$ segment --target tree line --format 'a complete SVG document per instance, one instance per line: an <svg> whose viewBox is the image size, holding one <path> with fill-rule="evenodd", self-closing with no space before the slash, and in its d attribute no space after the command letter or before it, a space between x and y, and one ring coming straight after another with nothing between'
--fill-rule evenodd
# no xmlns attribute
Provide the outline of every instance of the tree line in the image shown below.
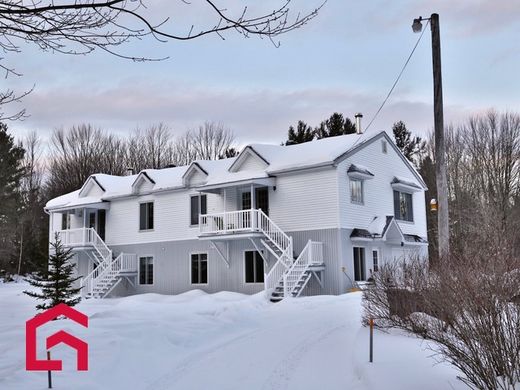
<svg viewBox="0 0 520 390"><path fill-rule="evenodd" d="M136 173L144 169L157 169L187 164L195 160L217 159L236 156L237 152L233 132L219 123L207 122L197 128L191 129L174 139L172 130L162 123L152 125L144 129L137 129L126 137L120 137L88 124L84 124L65 129L57 129L52 133L47 151L36 132L32 132L17 143L9 133L6 123L0 123L0 276L45 270L47 266L49 242L48 218L44 211L45 204L50 199L79 189L90 175L97 173L124 175L130 168Z"/></svg>
<svg viewBox="0 0 520 390"><path fill-rule="evenodd" d="M124 175L130 167L136 172L145 169L158 169L176 165L185 165L194 160L232 157L238 154L234 134L222 124L208 122L175 138L171 129L161 123L135 130L126 137L114 135L88 124L54 130L45 155L42 141L34 131L18 143L9 135L7 125L0 125L0 273L23 273L46 267L48 256L48 219L43 210L47 200L79 189L90 175L96 173ZM517 233L520 219L519 159L520 155L520 114L491 112L475 116L456 126L449 126L446 130L448 164L451 240L453 249L461 252L478 237L483 240L511 240L520 245ZM436 196L435 173L435 159L432 134L423 139L409 131L403 121L393 124L392 130L397 146L416 167L423 177L428 187L425 195L427 204ZM287 139L281 144L290 145L355 132L355 126L349 118L339 113L334 113L314 128L302 120L287 130ZM436 214L427 210L428 234L431 256L436 254ZM482 225L493 226L493 234L482 237Z"/></svg>

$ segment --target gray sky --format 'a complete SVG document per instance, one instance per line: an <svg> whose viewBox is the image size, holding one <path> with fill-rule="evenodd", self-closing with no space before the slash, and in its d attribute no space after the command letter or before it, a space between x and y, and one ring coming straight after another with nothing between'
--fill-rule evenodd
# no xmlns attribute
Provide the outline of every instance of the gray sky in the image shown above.
<svg viewBox="0 0 520 390"><path fill-rule="evenodd" d="M519 111L520 107L520 20L520 1L512 0L369 0L329 0L318 16L303 28L280 37L281 47L275 48L267 39L243 38L233 33L225 33L226 41L212 35L190 42L161 43L149 40L124 46L125 53L150 56L169 56L168 61L135 63L99 52L86 56L67 56L43 52L24 44L21 54L4 56L9 63L25 75L21 78L9 77L3 84L19 90L35 85L35 91L22 102L31 116L26 121L9 123L10 128L19 136L34 128L45 137L55 128L86 122L122 134L155 122L165 122L178 134L207 120L221 122L234 131L239 142L280 142L285 138L288 126L301 119L314 126L337 110L352 118L355 112L363 112L366 125L382 102L418 37L411 30L412 18L440 13L445 111L445 121L455 123L470 115L490 108ZM396 90L372 127L370 131L388 130L395 121L403 120L413 132L424 134L433 127L431 52L429 26ZM191 6L179 1L149 1L151 17L158 21L162 15L171 14L190 25L210 23L210 16L200 1L193 1ZM293 8L304 12L318 5L320 0L294 0ZM239 10L244 1L227 1L227 8ZM268 12L278 0L263 1ZM170 25L171 29L188 28L180 23Z"/></svg>

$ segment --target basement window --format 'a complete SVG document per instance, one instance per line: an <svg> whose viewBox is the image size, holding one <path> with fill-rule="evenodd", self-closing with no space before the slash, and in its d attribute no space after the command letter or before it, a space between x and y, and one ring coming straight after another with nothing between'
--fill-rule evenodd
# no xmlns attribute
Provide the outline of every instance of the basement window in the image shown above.
<svg viewBox="0 0 520 390"><path fill-rule="evenodd" d="M153 257L149 256L145 257L139 257L139 284L144 285L153 285Z"/></svg>
<svg viewBox="0 0 520 390"><path fill-rule="evenodd" d="M191 284L207 284L208 282L207 267L208 269L207 262L207 253L197 253L191 255Z"/></svg>

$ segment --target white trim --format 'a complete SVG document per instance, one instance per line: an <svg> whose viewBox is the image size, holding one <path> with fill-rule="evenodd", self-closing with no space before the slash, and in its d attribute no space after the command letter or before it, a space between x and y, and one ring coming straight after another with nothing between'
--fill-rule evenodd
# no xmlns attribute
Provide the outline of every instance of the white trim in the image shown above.
<svg viewBox="0 0 520 390"><path fill-rule="evenodd" d="M201 251L195 251L191 252L190 250L189 255L189 279L190 285L195 286L202 286L209 285L209 274L210 276L209 269L209 252ZM192 272L192 255L196 255L206 254L206 261L207 265L206 270L206 276L207 282L205 283L193 283Z"/></svg>
<svg viewBox="0 0 520 390"><path fill-rule="evenodd" d="M137 216L138 224L138 232L141 233L153 232L155 229L155 200L145 200L141 201L138 201L138 218ZM141 204L147 204L152 202L153 206L153 227L150 229L141 229L140 210Z"/></svg>
<svg viewBox="0 0 520 390"><path fill-rule="evenodd" d="M355 205L359 205L363 206L364 204L365 195L364 191L365 189L364 180L359 178L351 177L349 177L349 184L348 186L349 190L350 202ZM352 192L351 183L353 182L359 182L361 185L361 201L354 200L352 196Z"/></svg>
<svg viewBox="0 0 520 390"><path fill-rule="evenodd" d="M194 194L193 192L189 194L189 208L188 219L189 217L188 226L191 228L199 228L199 225L200 215L203 215L207 214L207 209L208 201L207 194L203 194L199 192L195 192ZM197 218L197 224L192 224L191 217L191 199L194 197L198 197L198 204L199 212ZM206 196L206 213L204 214L201 213L201 200L202 196Z"/></svg>
<svg viewBox="0 0 520 390"><path fill-rule="evenodd" d="M379 271L379 270L381 266L381 262L380 249L376 247L374 247L371 249L372 267L372 272L376 272ZM378 270L376 271L374 265L374 260L373 256L374 252L377 252L377 262Z"/></svg>
<svg viewBox="0 0 520 390"><path fill-rule="evenodd" d="M153 255L137 255L137 285L142 286L154 286L155 284L156 276L156 267L155 256ZM140 268L141 270L140 264L141 258L152 258L152 266L153 264L152 271L152 281L154 281L150 284L148 283L144 283L144 284L140 282Z"/></svg>

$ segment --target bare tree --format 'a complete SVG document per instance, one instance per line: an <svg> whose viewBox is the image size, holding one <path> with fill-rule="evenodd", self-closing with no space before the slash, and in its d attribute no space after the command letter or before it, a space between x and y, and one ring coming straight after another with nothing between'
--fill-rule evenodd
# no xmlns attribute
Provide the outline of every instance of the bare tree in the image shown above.
<svg viewBox="0 0 520 390"><path fill-rule="evenodd" d="M175 142L175 162L179 165L186 165L197 159L206 160L214 160L236 156L236 150L234 147L234 137L233 132L220 123L210 122L206 122L196 129L189 130Z"/></svg>
<svg viewBox="0 0 520 390"><path fill-rule="evenodd" d="M67 54L86 54L98 49L120 57L137 61L160 60L125 54L121 50L121 46L131 41L149 38L160 42L193 40L214 33L224 40L226 32L231 31L247 37L253 36L268 37L276 45L275 38L279 35L301 27L315 17L323 4L305 14L291 12L292 0L277 0L278 6L272 11L264 12L251 12L247 5L232 9L226 8L213 0L203 0L196 4L186 1L178 1L173 5L169 4L165 16L163 3L141 0L66 0L60 1L50 0L46 2L39 0L28 1L16 0L0 1L0 48L6 53L16 53L21 51L20 42L36 44L42 50ZM198 7L195 15L209 12L214 19L208 24L195 26L194 21L188 21L183 25L183 19L176 16L190 8ZM0 105L19 100L26 93L16 94L10 90L0 95ZM0 62L0 68L8 74L17 74L13 68ZM21 111L15 114L7 115L2 119L22 117L25 113ZM158 20L153 20L152 12L160 16Z"/></svg>
<svg viewBox="0 0 520 390"><path fill-rule="evenodd" d="M174 151L174 147L172 143L173 136L171 130L164 123L152 124L144 130L136 129L127 141L126 162L128 168L132 168L135 172L145 169L161 169L175 162Z"/></svg>
<svg viewBox="0 0 520 390"><path fill-rule="evenodd" d="M464 374L458 378L469 387L476 390L515 390L520 383L520 287L520 259L512 256L507 247L490 246L486 243L479 244L474 240L472 255L442 259L433 269L429 269L427 262L417 259L409 259L400 263L386 263L374 275L374 285L364 291L363 301L365 322L372 318L378 326L399 328L425 339L439 361L446 361L460 370Z"/></svg>
<svg viewBox="0 0 520 390"><path fill-rule="evenodd" d="M89 124L83 124L78 126L74 126L68 130L62 129L55 130L52 136L49 169L49 176L46 184L48 192L47 197L52 198L76 190L81 187L87 178L92 174L99 173L121 175L125 173L124 144L113 136L108 136L101 129L97 129Z"/></svg>

